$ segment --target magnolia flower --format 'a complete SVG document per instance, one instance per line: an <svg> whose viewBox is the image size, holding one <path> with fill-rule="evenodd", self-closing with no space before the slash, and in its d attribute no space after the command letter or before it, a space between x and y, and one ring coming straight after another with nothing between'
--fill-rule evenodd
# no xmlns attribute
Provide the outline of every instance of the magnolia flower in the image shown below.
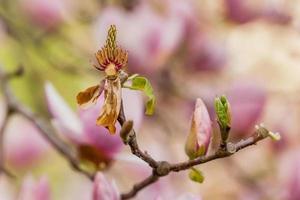
<svg viewBox="0 0 300 200"><path fill-rule="evenodd" d="M112 135L116 132L115 124L119 115L121 104L121 81L118 74L119 70L127 64L128 58L128 53L116 45L116 27L112 24L108 32L108 36L106 41L106 45L100 50L96 54L96 56L99 66L95 65L95 68L102 71L105 71L106 76L104 86L104 92L105 100L101 111L99 116L97 120L97 125L106 127ZM103 89L101 85L97 85L89 88L82 92L77 95L77 103L82 106L84 106L87 104L94 103L98 99L101 94Z"/></svg>
<svg viewBox="0 0 300 200"><path fill-rule="evenodd" d="M98 172L95 179L94 183L93 192L93 200L120 200L120 195L115 183L115 182L111 181L113 182L108 181L105 177L101 172Z"/></svg>
<svg viewBox="0 0 300 200"><path fill-rule="evenodd" d="M112 136L108 134L108 130L106 128L96 125L96 120L104 100L102 96L97 100L95 105L85 109L79 109L78 116L74 113L54 88L52 84L47 83L45 87L47 101L49 110L53 117L53 123L60 133L67 139L78 147L93 147L97 154L100 160L105 161L113 159L120 151L123 145L122 141L118 135ZM122 89L124 98L123 100L124 106L124 111L128 119L134 120L134 128L138 129L142 121L143 115L143 100L141 95L139 92L126 89ZM117 130L120 129L117 125Z"/></svg>
<svg viewBox="0 0 300 200"><path fill-rule="evenodd" d="M17 115L12 117L9 122L7 128L5 132L4 145L4 151L9 162L15 167L27 167L34 164L38 161L44 158L49 149L49 145L44 139L41 134L33 124L26 119L21 116Z"/></svg>
<svg viewBox="0 0 300 200"><path fill-rule="evenodd" d="M185 147L186 154L192 159L206 154L210 141L212 125L211 126L211 121L206 107L203 101L200 98L196 100L196 102L195 109L192 118L191 126L189 135L188 136Z"/></svg>
<svg viewBox="0 0 300 200"><path fill-rule="evenodd" d="M50 187L47 178L43 177L37 182L31 176L27 176L24 180L19 193L18 196L17 200L50 200L51 198L50 191Z"/></svg>
<svg viewBox="0 0 300 200"><path fill-rule="evenodd" d="M62 22L63 22L66 12L66 6L64 1L60 0L19 0L20 5L21 9L31 22L36 25L47 30L54 29Z"/></svg>

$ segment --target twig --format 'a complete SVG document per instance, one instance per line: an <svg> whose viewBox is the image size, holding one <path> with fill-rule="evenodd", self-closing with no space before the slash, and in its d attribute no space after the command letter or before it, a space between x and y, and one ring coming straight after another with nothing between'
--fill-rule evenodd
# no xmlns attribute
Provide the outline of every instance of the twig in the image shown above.
<svg viewBox="0 0 300 200"><path fill-rule="evenodd" d="M241 150L249 146L254 145L258 142L266 138L267 137L266 135L261 133L261 131L265 131L266 130L262 128L257 130L256 130L252 136L245 140L241 140L241 141L235 144L229 143L232 146L229 148L234 149L230 151L226 151L220 150L211 155L205 156L200 157L193 160L188 161L171 165L170 170L176 172L188 169L194 166L198 165L214 160L221 158L227 157L232 155L240 150Z"/></svg>
<svg viewBox="0 0 300 200"><path fill-rule="evenodd" d="M243 149L249 146L254 145L258 142L266 138L268 134L266 133L267 129L261 127L261 128L257 129L252 136L245 140L241 140L241 141L235 144L229 142L225 150L221 148L213 154L200 157L193 160L189 160L181 163L171 164L166 161L155 161L151 156L146 153L143 153L140 149L137 143L135 131L133 129L131 134L129 135L128 144L130 147L132 153L146 162L151 166L153 170L153 174L145 179L139 183L135 184L129 192L121 194L121 199L127 199L132 198L140 191L147 186L148 186L157 181L160 177L168 175L171 172L177 172L189 169L194 166L198 165L214 160L221 158L228 157L232 155L238 151ZM123 109L123 105L121 105L121 110L119 118L119 122L122 126L126 120Z"/></svg>
<svg viewBox="0 0 300 200"><path fill-rule="evenodd" d="M0 175L1 173L2 172L8 176L8 177L15 178L15 175L11 173L8 169L5 168L5 162L4 145L4 133L6 129L11 113L8 109L5 112L4 117L2 123L2 125L0 127Z"/></svg>
<svg viewBox="0 0 300 200"><path fill-rule="evenodd" d="M151 174L151 175L139 183L138 183L134 185L132 190L131 190L127 193L125 193L121 195L121 199L124 200L129 199L133 197L141 190L151 184L155 182L160 178L154 174Z"/></svg>
<svg viewBox="0 0 300 200"><path fill-rule="evenodd" d="M0 81L2 88L3 93L6 100L7 108L13 112L21 115L34 124L40 132L45 139L66 159L75 170L89 178L89 179L94 180L95 174L89 172L82 169L81 168L75 152L56 135L53 127L43 119L35 114L28 108L24 105L20 103L12 93L8 84L9 79L12 77L11 74L19 74L20 73L10 73L10 74L6 73L0 68ZM18 72L19 70L15 71Z"/></svg>
<svg viewBox="0 0 300 200"><path fill-rule="evenodd" d="M153 159L150 155L145 152L144 152L139 148L136 137L136 133L134 129L132 129L132 133L129 137L128 142L128 144L130 148L132 153L138 157L146 162L150 167L155 168L158 166L158 162ZM121 105L121 108L118 120L121 126L125 123L126 119L124 112L123 106L123 102Z"/></svg>

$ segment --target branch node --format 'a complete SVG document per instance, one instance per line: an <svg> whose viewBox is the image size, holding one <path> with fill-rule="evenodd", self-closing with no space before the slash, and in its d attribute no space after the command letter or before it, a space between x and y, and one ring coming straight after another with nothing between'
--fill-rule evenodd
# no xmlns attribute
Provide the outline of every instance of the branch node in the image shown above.
<svg viewBox="0 0 300 200"><path fill-rule="evenodd" d="M154 169L154 173L158 176L164 176L168 175L171 170L171 166L170 163L169 163L165 161L161 161L159 162L158 163L158 167Z"/></svg>

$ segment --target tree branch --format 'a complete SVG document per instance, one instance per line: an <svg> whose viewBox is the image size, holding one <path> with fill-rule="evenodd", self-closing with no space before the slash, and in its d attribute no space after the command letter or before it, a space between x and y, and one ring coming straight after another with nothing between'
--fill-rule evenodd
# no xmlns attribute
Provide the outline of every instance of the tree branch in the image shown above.
<svg viewBox="0 0 300 200"><path fill-rule="evenodd" d="M129 134L128 142L127 142L130 148L132 153L143 160L151 166L153 170L153 174L145 179L139 183L135 184L129 192L121 194L121 199L123 200L127 199L132 198L140 191L146 187L157 181L160 177L167 176L171 172L177 172L189 169L194 166L206 163L207 162L221 158L228 157L245 148L255 144L260 141L268 137L268 130L263 127L259 127L253 134L252 136L245 140L241 140L241 141L235 144L231 143L227 143L227 148L221 148L213 154L209 155L202 156L198 158L179 163L171 164L166 161L156 161L149 155L141 150L140 149L137 143L135 131L132 128L131 132L133 133ZM123 108L123 104L122 103L120 113L118 121L122 125L125 123L126 119Z"/></svg>
<svg viewBox="0 0 300 200"><path fill-rule="evenodd" d="M160 178L157 175L153 174L151 174L151 175L142 181L134 185L132 189L127 193L125 193L121 195L121 199L124 200L129 199L133 197L141 190L149 185L150 185L158 180Z"/></svg>
<svg viewBox="0 0 300 200"><path fill-rule="evenodd" d="M136 137L136 133L134 129L131 130L132 133L129 135L128 144L131 150L132 154L136 155L138 157L146 162L149 166L153 168L157 168L158 164L147 152L143 152L139 147ZM122 127L126 120L126 118L124 112L123 103L121 105L120 113L118 119L119 122Z"/></svg>

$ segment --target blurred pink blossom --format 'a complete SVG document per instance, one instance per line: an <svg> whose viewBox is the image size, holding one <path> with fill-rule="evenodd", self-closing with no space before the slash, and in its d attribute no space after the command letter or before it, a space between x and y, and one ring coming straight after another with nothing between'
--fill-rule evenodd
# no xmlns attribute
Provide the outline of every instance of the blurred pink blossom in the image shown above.
<svg viewBox="0 0 300 200"><path fill-rule="evenodd" d="M64 20L64 13L66 8L63 0L19 0L20 4L22 10L32 23L47 30L54 29Z"/></svg>
<svg viewBox="0 0 300 200"><path fill-rule="evenodd" d="M101 172L98 172L95 179L94 183L93 192L93 200L120 200L120 195L116 185L115 182L108 181L105 177Z"/></svg>
<svg viewBox="0 0 300 200"><path fill-rule="evenodd" d="M50 200L51 198L50 191L50 187L48 181L46 177L42 177L37 183L31 176L27 176L24 180L19 194L17 200Z"/></svg>
<svg viewBox="0 0 300 200"><path fill-rule="evenodd" d="M173 15L167 16L169 15L164 16L159 14L155 9L145 2L141 2L133 11L129 12L117 7L106 7L99 16L95 28L96 37L99 45L104 43L106 36L106 31L111 24L116 24L118 31L118 40L121 46L129 51L129 62L128 66L130 71L137 73L151 74L156 72L163 68L167 60L174 52L182 40L184 29L183 21Z"/></svg>
<svg viewBox="0 0 300 200"><path fill-rule="evenodd" d="M245 134L249 133L249 131L253 130L255 125L258 121L263 113L267 98L266 92L264 88L253 81L238 81L231 85L229 89L227 90L226 94L228 97L231 106L232 118L232 131L236 134Z"/></svg>
<svg viewBox="0 0 300 200"><path fill-rule="evenodd" d="M206 107L203 101L199 98L196 101L194 113L193 113L191 125L190 132L187 139L185 147L186 154L192 159L193 159L200 156L205 155L209 145L211 137L212 124Z"/></svg>
<svg viewBox="0 0 300 200"><path fill-rule="evenodd" d="M51 84L47 83L45 87L47 101L49 110L53 117L53 122L63 136L76 145L90 145L94 147L105 156L109 159L114 158L120 151L123 145L123 144L118 134L114 135L111 135L106 128L96 125L96 120L100 112L101 106L104 100L102 95L94 106L86 109L79 109L78 115L75 114ZM124 110L127 118L134 120L134 128L138 129L142 121L143 115L143 103L141 95L139 92L126 89L122 89L123 96ZM121 129L118 125L117 130Z"/></svg>
<svg viewBox="0 0 300 200"><path fill-rule="evenodd" d="M248 3L249 5L249 1L231 0L224 0L225 4L226 12L228 18L233 21L239 23L246 23L256 19L260 16L260 13L254 8L246 4Z"/></svg>
<svg viewBox="0 0 300 200"><path fill-rule="evenodd" d="M225 2L226 13L228 18L234 22L243 24L244 23L250 22L257 19L264 19L271 22L279 24L287 24L292 20L291 16L287 13L289 12L285 10L284 5L281 5L280 1L276 2L277 1L260 1L253 3L252 1L248 0L241 1L239 0L224 0Z"/></svg>
<svg viewBox="0 0 300 200"><path fill-rule="evenodd" d="M50 148L49 144L44 139L40 133L34 125L26 119L21 116L18 115L11 117L4 135L4 148L5 154L9 162L15 167L26 167L30 166L34 164L38 161L44 158L45 155Z"/></svg>
<svg viewBox="0 0 300 200"><path fill-rule="evenodd" d="M196 8L197 7L194 0L167 0L164 2L166 2L168 10L168 15L175 19L179 21L183 24L184 38L184 39L188 40L190 36L194 35L194 33L198 31L199 25L199 17Z"/></svg>
<svg viewBox="0 0 300 200"><path fill-rule="evenodd" d="M199 33L190 38L188 42L187 57L187 66L195 70L207 70L205 71L213 70L213 71L222 69L226 64L227 60L227 51L226 47L223 43L222 41L217 41L215 38L214 40L208 37L203 33L199 32Z"/></svg>

